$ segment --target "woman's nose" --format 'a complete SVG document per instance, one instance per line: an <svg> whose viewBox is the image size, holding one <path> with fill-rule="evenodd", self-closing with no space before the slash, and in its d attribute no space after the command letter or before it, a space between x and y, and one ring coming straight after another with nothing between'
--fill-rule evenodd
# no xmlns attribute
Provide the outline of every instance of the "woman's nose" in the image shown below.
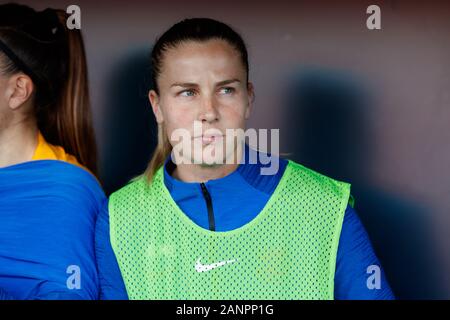
<svg viewBox="0 0 450 320"><path fill-rule="evenodd" d="M212 122L216 120L218 120L219 115L218 113L216 101L212 98L205 98L203 102L202 101L202 106L200 114L200 121L204 122L204 121L208 122Z"/></svg>

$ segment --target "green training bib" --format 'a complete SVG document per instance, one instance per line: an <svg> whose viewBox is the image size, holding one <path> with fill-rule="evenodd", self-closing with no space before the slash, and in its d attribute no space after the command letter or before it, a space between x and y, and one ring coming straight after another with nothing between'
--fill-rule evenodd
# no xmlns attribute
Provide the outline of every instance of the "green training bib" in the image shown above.
<svg viewBox="0 0 450 320"><path fill-rule="evenodd" d="M327 299L333 299L336 257L343 218L350 195L350 185L324 176L290 160L281 180L263 209L253 220L239 228L224 232L209 231L197 225L184 214L172 198L163 181L163 166L158 170L150 184L143 177L131 183L111 195L109 205L111 243L130 299Z"/></svg>

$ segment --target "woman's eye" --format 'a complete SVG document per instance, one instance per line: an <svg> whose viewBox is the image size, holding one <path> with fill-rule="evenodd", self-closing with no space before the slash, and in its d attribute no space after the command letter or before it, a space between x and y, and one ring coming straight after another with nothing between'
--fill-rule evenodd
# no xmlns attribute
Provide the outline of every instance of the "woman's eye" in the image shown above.
<svg viewBox="0 0 450 320"><path fill-rule="evenodd" d="M230 94L234 93L235 89L231 87L225 87L221 89L221 92L225 94Z"/></svg>
<svg viewBox="0 0 450 320"><path fill-rule="evenodd" d="M181 96L190 97L195 95L195 94L194 90L186 90L182 91L179 93Z"/></svg>

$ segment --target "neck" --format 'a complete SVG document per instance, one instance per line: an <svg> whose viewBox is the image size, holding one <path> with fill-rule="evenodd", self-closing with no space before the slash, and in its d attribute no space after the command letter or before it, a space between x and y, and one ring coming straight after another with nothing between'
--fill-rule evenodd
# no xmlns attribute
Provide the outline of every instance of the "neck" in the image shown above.
<svg viewBox="0 0 450 320"><path fill-rule="evenodd" d="M206 182L210 180L218 179L226 176L236 170L239 164L227 164L212 166L207 166L184 164L180 164L174 169L173 173L173 177L184 182Z"/></svg>
<svg viewBox="0 0 450 320"><path fill-rule="evenodd" d="M38 128L35 122L36 121L24 119L19 121L14 121L9 125L3 128L0 128L0 167L5 167L24 162L31 161L37 145Z"/></svg>

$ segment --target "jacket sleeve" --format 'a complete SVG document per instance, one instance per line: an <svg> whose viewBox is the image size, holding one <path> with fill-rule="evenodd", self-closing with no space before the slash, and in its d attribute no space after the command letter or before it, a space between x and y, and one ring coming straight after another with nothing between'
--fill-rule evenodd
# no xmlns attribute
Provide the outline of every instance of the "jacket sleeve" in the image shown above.
<svg viewBox="0 0 450 320"><path fill-rule="evenodd" d="M97 266L99 275L100 291L100 300L127 300L128 296L126 290L116 257L112 248L110 240L108 201L105 202L97 218L95 236L95 245Z"/></svg>
<svg viewBox="0 0 450 320"><path fill-rule="evenodd" d="M335 278L335 299L342 300L390 300L395 299L394 295L390 287L380 263L375 253L367 233L355 210L349 205L346 210L340 237L337 255ZM379 273L379 283L376 282L377 272ZM375 278L375 282L371 281Z"/></svg>

